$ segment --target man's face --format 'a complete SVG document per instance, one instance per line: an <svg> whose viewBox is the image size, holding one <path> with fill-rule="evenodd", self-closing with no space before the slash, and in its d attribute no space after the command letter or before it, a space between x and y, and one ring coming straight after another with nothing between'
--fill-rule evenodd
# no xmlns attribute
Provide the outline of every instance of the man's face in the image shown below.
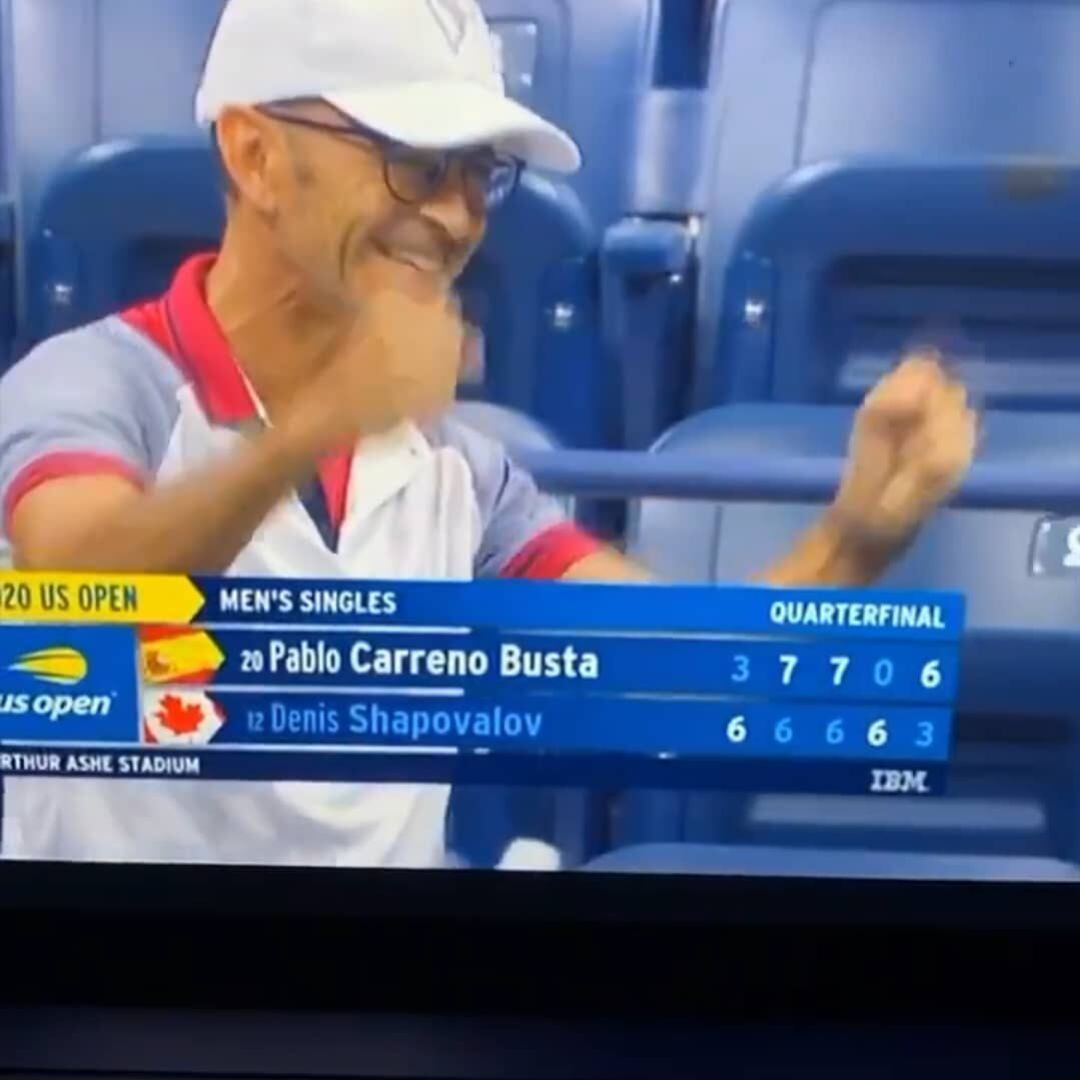
<svg viewBox="0 0 1080 1080"><path fill-rule="evenodd" d="M468 196L462 164L454 163L439 190L416 205L401 201L387 186L384 155L378 146L360 136L330 133L274 118L270 120L280 138L276 143L287 159L269 173L274 209L267 217L284 260L294 268L305 289L311 289L320 303L355 311L380 290L390 288L448 291L483 238L486 214ZM347 121L327 103L315 102L276 107L273 113L347 128Z"/></svg>

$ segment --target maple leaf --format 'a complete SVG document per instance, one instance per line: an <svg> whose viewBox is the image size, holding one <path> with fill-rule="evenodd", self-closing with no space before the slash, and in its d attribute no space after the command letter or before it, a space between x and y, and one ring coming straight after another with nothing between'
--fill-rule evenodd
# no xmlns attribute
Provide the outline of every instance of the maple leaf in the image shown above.
<svg viewBox="0 0 1080 1080"><path fill-rule="evenodd" d="M198 704L186 705L181 698L171 694L167 694L161 700L160 706L155 716L163 726L177 735L190 734L197 731L204 718L204 711L202 706Z"/></svg>

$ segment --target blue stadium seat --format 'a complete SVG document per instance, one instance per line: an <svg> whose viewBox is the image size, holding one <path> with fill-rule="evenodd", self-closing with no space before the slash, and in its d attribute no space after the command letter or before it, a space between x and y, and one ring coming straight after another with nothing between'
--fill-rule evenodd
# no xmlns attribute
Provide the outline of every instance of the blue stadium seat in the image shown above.
<svg viewBox="0 0 1080 1080"><path fill-rule="evenodd" d="M580 199L596 232L591 244L599 253L599 294L592 261L576 282L564 277L563 296L542 303L546 329L560 345L538 365L539 398L530 410L543 419L570 445L644 447L685 412L692 371L690 347L693 282L689 223L702 144L701 135L703 62L709 35L704 33L716 0L626 0L601 4L590 0L481 0L502 47L507 84L513 95L571 132L583 147L584 167L568 184ZM579 348L568 347L557 329L585 314L589 325L599 311L603 339L582 340Z"/></svg>
<svg viewBox="0 0 1080 1080"><path fill-rule="evenodd" d="M13 351L15 332L15 240L13 207L10 201L0 196L0 374L8 366Z"/></svg>
<svg viewBox="0 0 1080 1080"><path fill-rule="evenodd" d="M1075 109L1073 43L1080 32L1080 6L1061 3L934 0L731 0L716 23L712 48L708 213L698 245L700 276L694 404L698 407L730 400L845 401L857 394L899 344L937 319L958 326L987 359L973 374L995 405L1074 407L1080 394L1068 362L1077 339L1065 313L1078 296L1077 262L1065 246L1078 218L1073 162L1080 150L1080 113Z"/></svg>
<svg viewBox="0 0 1080 1080"><path fill-rule="evenodd" d="M986 404L1005 407L1076 408L1080 402L1080 328L1075 313L1080 297L1080 260L1074 240L1080 226L1080 169L992 159L971 162L852 159L804 167L762 195L738 236L727 284L717 398L740 400L853 401L861 397L920 335L939 338L957 354L959 372ZM970 342L948 340L962 328Z"/></svg>
<svg viewBox="0 0 1080 1080"><path fill-rule="evenodd" d="M605 369L600 348L600 324L596 288L596 254L598 239L581 202L567 184L526 172L521 188L489 222L485 243L469 265L460 286L466 316L484 330L485 361L480 384L463 386L464 397L478 397L531 415L553 430L564 443L583 446L609 446L616 436L617 419L610 405L614 387L613 375Z"/></svg>
<svg viewBox="0 0 1080 1080"><path fill-rule="evenodd" d="M98 145L84 151L55 173L42 197L39 216L28 242L26 326L28 345L164 292L180 262L190 254L217 246L224 223L224 197L206 142L156 137Z"/></svg>
<svg viewBox="0 0 1080 1080"><path fill-rule="evenodd" d="M660 433L685 414L689 406L693 371L692 357L695 275L694 250L699 193L692 179L700 175L696 154L699 149L704 96L698 91L653 91L642 99L642 126L637 146L635 181L631 214L605 230L601 253L601 301L605 354L616 369L622 447L644 450Z"/></svg>
<svg viewBox="0 0 1080 1080"><path fill-rule="evenodd" d="M789 795L641 792L617 800L612 841L615 846L657 841L764 842L787 845L1080 857L1080 813L1070 778L1079 754L1075 726L1066 709L1080 694L1080 623L1074 590L1067 578L1034 575L1033 566L1043 515L1026 511L947 511L935 518L903 560L884 578L883 586L959 590L967 596L969 629L964 646L955 761L950 797L942 800L882 802ZM653 499L639 504L631 518L630 551L673 581L743 580L783 553L820 510L808 505L692 503ZM751 461L796 454L805 460L841 461L853 413L844 406L804 406L776 403L726 406L696 415L675 428L656 448L659 454L732 455ZM1034 484L1041 464L1080 468L1080 415L997 411L987 414L983 463L1031 467Z"/></svg>
<svg viewBox="0 0 1080 1080"><path fill-rule="evenodd" d="M583 149L584 166L570 182L599 228L607 227L631 211L635 184L635 142L640 124L637 105L651 87L669 82L665 69L680 59L678 54L691 46L697 26L685 18L687 10L708 8L714 0L620 0L608 4L591 0L479 0L502 47L504 74L509 94L573 134Z"/></svg>
<svg viewBox="0 0 1080 1080"><path fill-rule="evenodd" d="M513 451L544 451L558 448L559 442L554 433L539 422L527 416L507 410L483 401L461 401L456 405L455 413L460 420L489 437L494 439Z"/></svg>
<svg viewBox="0 0 1080 1080"><path fill-rule="evenodd" d="M554 420L571 406L541 402L537 412L572 445L645 447L686 412L692 378L693 218L704 206L699 178L703 175L705 98L704 89L710 24L724 0L622 0L618 3L598 3L593 0L482 0L482 6L502 44L507 85L515 96L572 132L584 150L584 170L570 181L596 227L600 261L599 297L602 322L602 406L588 405L597 362L579 365L574 374L583 402L575 408L593 413L591 434L577 421L561 424ZM558 377L546 383L552 395L563 396L564 383Z"/></svg>
<svg viewBox="0 0 1080 1080"><path fill-rule="evenodd" d="M605 350L617 369L622 434L620 446L645 450L660 434L689 410L693 380L693 342L697 276L696 247L700 219L707 209L709 95L705 88L710 23L721 18L724 0L671 0L660 4L651 84L641 90L632 108L635 128L632 145L623 160L626 190L622 219L608 225L601 250L601 289Z"/></svg>

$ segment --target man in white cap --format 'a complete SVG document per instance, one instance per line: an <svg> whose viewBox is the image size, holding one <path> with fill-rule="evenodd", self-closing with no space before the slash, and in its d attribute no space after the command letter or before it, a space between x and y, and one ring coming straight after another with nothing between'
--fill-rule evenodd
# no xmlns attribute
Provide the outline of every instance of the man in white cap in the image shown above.
<svg viewBox="0 0 1080 1080"><path fill-rule="evenodd" d="M465 339L451 286L484 236L486 217L510 194L524 165L572 172L581 158L571 138L505 96L488 27L473 0L229 0L213 38L196 104L200 121L211 126L228 181L228 219L221 250L186 262L166 296L42 344L0 381L0 486L4 529L18 567L358 579L508 576L617 581L649 581L646 571L573 526L496 444L449 420ZM439 866L448 791L444 786L200 783L41 778L6 781L3 854L55 858L165 859L339 865ZM931 357L910 358L873 390L856 418L847 473L832 507L764 580L777 584L857 584L872 581L960 480L974 453L975 421L964 394Z"/></svg>

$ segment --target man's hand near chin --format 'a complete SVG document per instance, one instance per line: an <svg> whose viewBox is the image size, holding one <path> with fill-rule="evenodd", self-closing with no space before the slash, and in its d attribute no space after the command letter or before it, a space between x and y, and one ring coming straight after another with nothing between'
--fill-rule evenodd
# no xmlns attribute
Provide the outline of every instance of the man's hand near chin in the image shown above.
<svg viewBox="0 0 1080 1080"><path fill-rule="evenodd" d="M844 474L834 502L785 557L761 574L761 581L778 586L849 586L871 584L905 551L925 520L956 490L971 464L977 440L978 417L968 404L965 387L947 376L936 354L917 354L905 360L871 390L855 417ZM652 581L649 573L614 551L603 551L581 560L566 573L564 581Z"/></svg>

